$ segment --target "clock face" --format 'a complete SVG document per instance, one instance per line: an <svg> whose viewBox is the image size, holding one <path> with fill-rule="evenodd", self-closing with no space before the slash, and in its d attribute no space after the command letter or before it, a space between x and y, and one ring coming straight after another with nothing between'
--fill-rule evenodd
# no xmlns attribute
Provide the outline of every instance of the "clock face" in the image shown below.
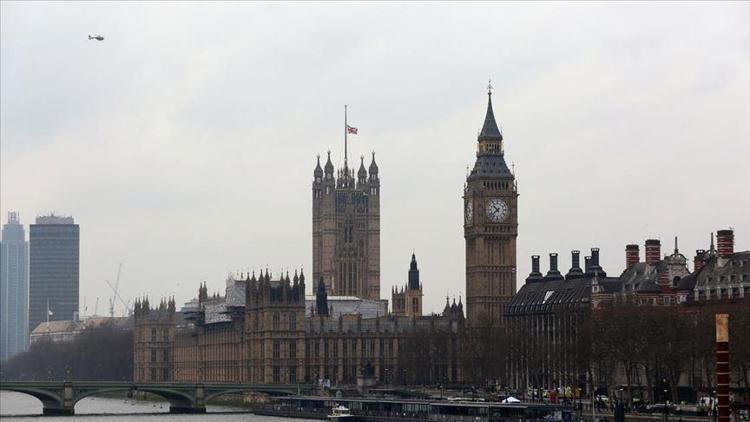
<svg viewBox="0 0 750 422"><path fill-rule="evenodd" d="M465 207L465 224L471 224L473 219L473 208L472 201L470 200L466 202Z"/></svg>
<svg viewBox="0 0 750 422"><path fill-rule="evenodd" d="M486 208L486 213L488 218L491 222L498 223L505 221L507 219L509 212L509 208L506 202L499 198L493 198L488 200Z"/></svg>

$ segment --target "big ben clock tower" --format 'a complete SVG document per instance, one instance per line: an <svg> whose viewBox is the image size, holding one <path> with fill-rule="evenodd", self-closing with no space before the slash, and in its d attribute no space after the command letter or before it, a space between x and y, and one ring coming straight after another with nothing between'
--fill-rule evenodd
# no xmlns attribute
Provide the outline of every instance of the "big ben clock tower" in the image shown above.
<svg viewBox="0 0 750 422"><path fill-rule="evenodd" d="M478 137L476 160L473 168L467 178L464 190L464 233L466 249L466 289L467 319L469 324L474 327L501 324L504 307L510 300L516 289L516 243L518 222L517 205L518 196L514 175L509 169L504 158L503 138L495 119L492 106L490 85L488 89L488 105L483 127Z"/></svg>

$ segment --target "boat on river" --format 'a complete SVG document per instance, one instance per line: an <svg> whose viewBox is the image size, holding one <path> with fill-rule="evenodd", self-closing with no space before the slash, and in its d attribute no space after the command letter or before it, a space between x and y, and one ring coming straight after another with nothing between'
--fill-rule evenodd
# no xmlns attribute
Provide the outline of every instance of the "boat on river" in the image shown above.
<svg viewBox="0 0 750 422"><path fill-rule="evenodd" d="M341 405L337 405L331 409L331 413L328 415L328 419L335 421L341 420L352 421L355 419L355 416L351 414L350 409L345 406Z"/></svg>

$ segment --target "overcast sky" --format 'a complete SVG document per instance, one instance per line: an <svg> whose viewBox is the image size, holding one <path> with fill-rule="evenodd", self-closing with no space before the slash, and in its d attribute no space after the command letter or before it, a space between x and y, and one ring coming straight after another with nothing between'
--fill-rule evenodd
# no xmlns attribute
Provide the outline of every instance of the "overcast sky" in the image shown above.
<svg viewBox="0 0 750 422"><path fill-rule="evenodd" d="M311 275L311 184L316 155L331 149L337 165L343 161L343 104L349 104L349 122L360 129L348 148L355 158L376 150L381 179L381 296L390 299L391 286L405 284L411 251L415 249L425 290L425 311L440 311L446 295L464 295L465 285L461 195L468 165L473 164L477 134L485 114L487 78L492 77L494 108L504 133L507 162L515 163L520 195L518 251L519 289L529 271L531 254L545 255L557 251L564 271L570 266L569 250L601 247L604 270L615 276L623 270L625 244L659 237L667 251L679 235L681 251L691 259L696 248L707 248L711 230L735 227L737 249L750 249L750 7L747 3L575 4L231 3L1 3L0 199L3 223L9 210L18 210L25 225L49 211L73 215L81 228L81 308L85 297L91 314L97 297L103 315L110 292L104 280L113 280L122 262L121 290L125 297L175 295L179 303L195 296L201 279L213 290L222 290L227 273L268 266L274 271L303 267ZM89 33L102 33L104 42L86 40Z"/></svg>

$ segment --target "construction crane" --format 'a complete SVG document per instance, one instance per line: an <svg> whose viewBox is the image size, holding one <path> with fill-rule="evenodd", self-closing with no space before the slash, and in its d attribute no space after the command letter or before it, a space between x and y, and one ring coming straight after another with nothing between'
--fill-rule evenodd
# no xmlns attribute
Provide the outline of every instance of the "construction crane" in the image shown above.
<svg viewBox="0 0 750 422"><path fill-rule="evenodd" d="M130 301L125 301L119 293L119 283L122 265L123 264L119 264L118 271L116 281L114 286L108 281L110 280L105 280L108 285L112 289L113 293L112 299L110 299L110 316L114 317L115 300L119 300L119 301L125 309L128 316L132 314L132 306Z"/></svg>
<svg viewBox="0 0 750 422"><path fill-rule="evenodd" d="M118 296L118 290L122 265L120 262L118 269L115 283L114 287L108 280L105 280L110 287L113 291L112 297L109 301L110 307L110 317L114 318L115 303Z"/></svg>

